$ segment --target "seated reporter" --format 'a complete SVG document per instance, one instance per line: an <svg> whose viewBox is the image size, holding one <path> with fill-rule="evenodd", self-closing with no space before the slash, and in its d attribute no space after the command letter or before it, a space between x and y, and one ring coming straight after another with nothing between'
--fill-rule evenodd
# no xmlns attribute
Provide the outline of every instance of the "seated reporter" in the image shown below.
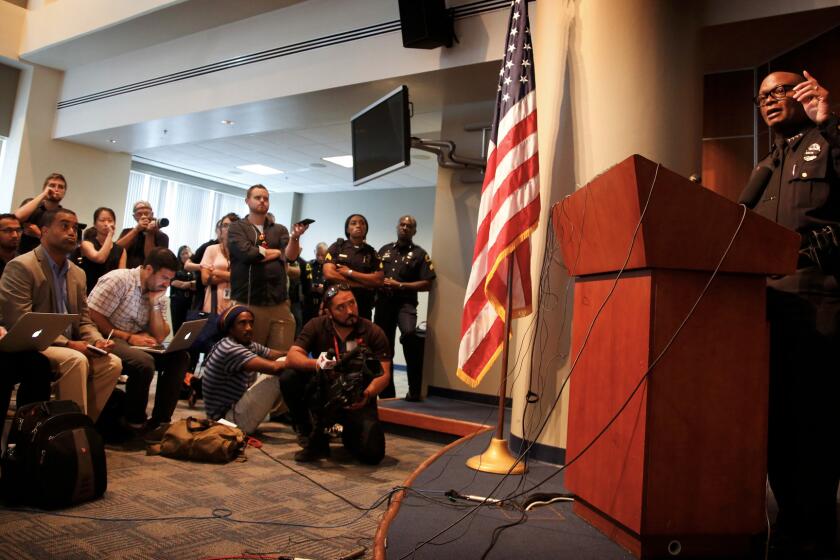
<svg viewBox="0 0 840 560"><path fill-rule="evenodd" d="M277 361L284 353L253 342L254 315L247 307L238 305L229 308L219 316L219 330L225 337L213 346L205 360L203 368L203 393L207 417L213 420L225 419L235 424L246 433L253 433L269 412L283 401L277 377L283 369L283 361ZM256 381L248 386L255 373Z"/></svg>
<svg viewBox="0 0 840 560"><path fill-rule="evenodd" d="M280 377L280 385L303 448L295 454L295 461L310 462L329 455L329 440L323 429L336 422L343 426L342 438L345 446L351 454L363 463L378 464L384 458L385 446L384 433L378 418L376 396L388 385L391 375L391 359L387 337L380 328L367 319L360 318L356 301L350 287L345 284L335 284L327 289L324 296L324 315L314 318L306 324L287 355L286 368ZM333 351L336 356L341 356L360 345L366 346L379 362L382 374L372 379L364 389L359 400L338 411L335 417L325 418L319 414L321 402L314 402L311 398L314 381L320 370L336 367L336 360L327 358L327 352Z"/></svg>
<svg viewBox="0 0 840 560"><path fill-rule="evenodd" d="M171 331L165 317L167 302L165 293L179 266L176 256L166 248L154 248L146 259L144 265L136 268L114 270L102 276L88 298L91 317L102 333L112 333L113 352L123 360L123 373L129 377L126 385L125 420L129 428L139 431L150 431L170 421L178 400L180 388L190 363L189 352L181 351L153 355L137 347L150 347L161 343ZM150 385L156 371L162 371L157 383L154 407L150 419L145 418Z"/></svg>
<svg viewBox="0 0 840 560"><path fill-rule="evenodd" d="M32 402L49 400L53 375L49 359L35 350L20 352L0 352L0 361L4 366L0 376L0 414L9 408L12 392L15 385L19 384L16 399L17 408ZM6 264L16 257L21 239L22 226L18 218L13 214L0 214L0 279ZM0 315L0 341L7 334Z"/></svg>
<svg viewBox="0 0 840 560"><path fill-rule="evenodd" d="M0 280L0 311L5 325L12 326L27 312L66 313L78 315L66 332L56 338L52 345L42 352L57 373L56 385L58 398L72 400L96 422L115 385L122 369L120 359L112 354L100 355L87 348L92 345L108 352L113 348L113 342L104 340L89 316L84 272L67 257L76 247L78 221L75 213L67 208L46 211L42 217L40 246L8 262Z"/></svg>

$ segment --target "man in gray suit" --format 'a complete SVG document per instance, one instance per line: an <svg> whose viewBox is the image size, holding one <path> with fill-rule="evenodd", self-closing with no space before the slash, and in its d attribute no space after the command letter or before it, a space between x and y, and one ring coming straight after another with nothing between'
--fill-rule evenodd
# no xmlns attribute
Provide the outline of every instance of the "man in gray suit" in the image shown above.
<svg viewBox="0 0 840 560"><path fill-rule="evenodd" d="M26 312L68 313L79 315L64 334L56 338L52 345L43 352L57 373L58 398L74 400L95 422L113 390L122 369L121 360L109 352L114 343L104 339L90 318L86 298L86 282L84 272L66 257L76 248L78 219L73 211L61 208L45 212L42 222L41 244L34 250L9 261L0 280L0 312L6 325L11 326ZM104 356L89 349L89 345L107 351Z"/></svg>

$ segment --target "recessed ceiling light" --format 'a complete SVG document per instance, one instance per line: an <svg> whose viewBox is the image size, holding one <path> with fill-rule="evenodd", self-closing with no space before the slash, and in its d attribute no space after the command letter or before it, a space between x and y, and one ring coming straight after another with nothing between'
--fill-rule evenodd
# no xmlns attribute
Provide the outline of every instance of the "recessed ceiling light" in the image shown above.
<svg viewBox="0 0 840 560"><path fill-rule="evenodd" d="M224 119L219 122L224 125L234 125L235 123L235 121L226 119Z"/></svg>
<svg viewBox="0 0 840 560"><path fill-rule="evenodd" d="M235 175L242 175L242 172L238 170L232 170L228 173Z"/></svg>
<svg viewBox="0 0 840 560"><path fill-rule="evenodd" d="M117 143L117 140L113 138L112 138L108 140L110 141L109 142L113 144Z"/></svg>
<svg viewBox="0 0 840 560"><path fill-rule="evenodd" d="M431 159L431 156L424 154L414 154L410 157L413 159L420 160L427 160Z"/></svg>
<svg viewBox="0 0 840 560"><path fill-rule="evenodd" d="M341 156L324 157L320 159L322 159L329 162L342 167L349 168L353 168L353 160L352 155L343 155Z"/></svg>
<svg viewBox="0 0 840 560"><path fill-rule="evenodd" d="M247 165L237 166L237 169L260 175L268 176L273 175L281 174L284 172L265 165L259 164L251 164Z"/></svg>

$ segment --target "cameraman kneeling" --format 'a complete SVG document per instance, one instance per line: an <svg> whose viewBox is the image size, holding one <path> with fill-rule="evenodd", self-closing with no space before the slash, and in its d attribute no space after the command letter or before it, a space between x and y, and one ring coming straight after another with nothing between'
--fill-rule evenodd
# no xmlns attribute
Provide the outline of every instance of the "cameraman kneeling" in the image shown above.
<svg viewBox="0 0 840 560"><path fill-rule="evenodd" d="M295 454L295 461L310 462L329 455L329 441L324 429L337 422L343 426L342 441L351 454L363 463L378 464L384 456L385 448L384 433L378 419L376 397L389 383L391 372L391 360L388 341L383 331L370 321L359 317L356 301L349 286L339 283L329 287L324 295L325 314L308 321L287 355L286 368L280 377L280 387L304 449ZM376 371L371 371L364 359L366 355L375 357Z"/></svg>

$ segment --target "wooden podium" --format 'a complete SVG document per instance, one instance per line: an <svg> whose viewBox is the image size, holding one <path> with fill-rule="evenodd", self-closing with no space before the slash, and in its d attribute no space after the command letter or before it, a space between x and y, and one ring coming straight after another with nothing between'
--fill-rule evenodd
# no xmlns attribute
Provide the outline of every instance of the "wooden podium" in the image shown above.
<svg viewBox="0 0 840 560"><path fill-rule="evenodd" d="M766 528L765 499L769 344L765 308L765 276L795 271L800 236L749 211L719 274L685 326L612 426L566 471L566 486L578 496L574 511L639 557L707 557L743 554ZM580 352L591 323L596 322L571 379L566 460L576 457L599 433L620 408L677 329L700 294L736 230L742 215L742 207L662 167L634 154L552 208L555 228L569 272L575 276L572 360ZM615 289L596 321L595 316L615 283ZM631 258L616 284L615 280L629 252ZM633 233L641 218L641 225L630 249Z"/></svg>

